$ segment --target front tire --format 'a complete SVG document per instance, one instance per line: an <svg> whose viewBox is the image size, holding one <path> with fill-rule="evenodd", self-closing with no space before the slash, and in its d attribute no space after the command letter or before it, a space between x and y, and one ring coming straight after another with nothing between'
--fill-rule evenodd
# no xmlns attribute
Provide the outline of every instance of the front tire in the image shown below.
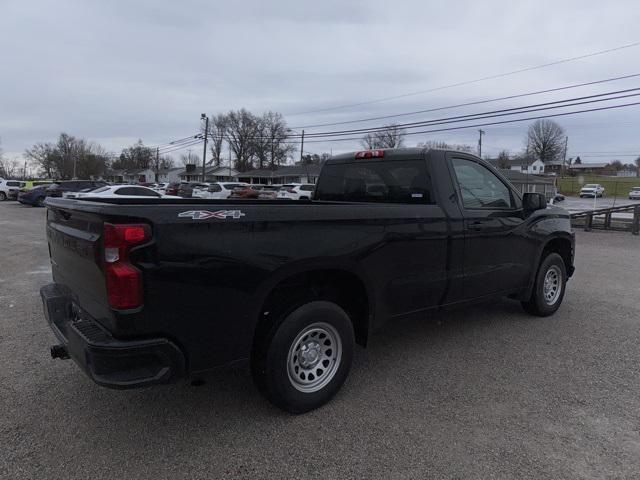
<svg viewBox="0 0 640 480"><path fill-rule="evenodd" d="M533 315L544 317L551 315L557 311L561 304L564 296L567 278L566 271L566 267L562 258L558 253L551 253L543 259L537 272L531 299L521 303L525 311Z"/></svg>
<svg viewBox="0 0 640 480"><path fill-rule="evenodd" d="M7 195L3 192L0 192L0 201L5 201L7 199Z"/></svg>
<svg viewBox="0 0 640 480"><path fill-rule="evenodd" d="M326 301L312 301L297 308L276 321L265 336L255 345L252 357L252 372L254 381L261 392L271 403L290 413L303 413L319 407L328 402L339 390L347 377L352 363L354 344L354 335L352 322L344 310L334 303Z"/></svg>

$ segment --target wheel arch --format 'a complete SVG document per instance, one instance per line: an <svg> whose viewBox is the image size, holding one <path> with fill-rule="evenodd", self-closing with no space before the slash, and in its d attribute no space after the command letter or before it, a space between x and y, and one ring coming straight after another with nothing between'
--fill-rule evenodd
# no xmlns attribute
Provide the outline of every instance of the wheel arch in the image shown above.
<svg viewBox="0 0 640 480"><path fill-rule="evenodd" d="M334 302L346 311L352 322L357 343L366 347L374 313L374 297L372 287L364 280L365 276L358 270L357 265L352 265L347 262L338 263L312 263L293 265L282 269L272 276L259 290L252 316L253 322L249 337L251 341L251 351L270 330L274 322L302 304L314 300L326 300Z"/></svg>

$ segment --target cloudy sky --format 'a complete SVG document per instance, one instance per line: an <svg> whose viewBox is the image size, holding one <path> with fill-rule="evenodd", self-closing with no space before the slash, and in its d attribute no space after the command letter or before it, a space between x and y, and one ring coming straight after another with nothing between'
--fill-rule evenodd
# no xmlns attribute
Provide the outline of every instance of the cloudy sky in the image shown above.
<svg viewBox="0 0 640 480"><path fill-rule="evenodd" d="M284 113L291 128L427 109L640 73L640 45L553 66L395 99L347 107L343 106L428 90L640 42L640 3L636 1L462 1L385 0L259 1L227 2L191 0L182 2L61 0L55 1L0 0L0 137L6 157L17 157L34 142L53 141L61 131L98 142L115 153L139 138L151 146L191 135L198 130L200 112L213 113L244 107L257 113L270 109ZM626 108L559 118L569 137L569 156L581 155L586 161L630 160L640 152L640 105ZM398 118L398 123L472 113L640 87L640 77L554 93ZM484 153L495 154L503 148L516 152L522 148L527 122L485 127ZM430 139L476 145L477 129L408 136L407 145ZM358 149L357 141L328 143L307 143L304 150L315 153ZM574 109L640 101L638 96ZM339 129L343 127L306 128L307 132ZM349 125L353 128L383 123L379 121Z"/></svg>

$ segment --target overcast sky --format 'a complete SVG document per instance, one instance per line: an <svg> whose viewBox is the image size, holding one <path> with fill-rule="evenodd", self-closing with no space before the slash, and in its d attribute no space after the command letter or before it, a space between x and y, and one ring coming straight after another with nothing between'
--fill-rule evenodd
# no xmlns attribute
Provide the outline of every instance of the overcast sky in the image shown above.
<svg viewBox="0 0 640 480"><path fill-rule="evenodd" d="M587 0L519 2L507 1L367 1L327 0L308 2L247 0L240 2L190 1L175 2L62 0L54 1L0 0L0 137L6 157L17 156L35 142L55 140L60 131L93 140L116 152L140 138L148 145L162 144L197 132L201 112L214 113L244 107L257 113L267 110L282 111L291 127L398 113L640 73L640 46L527 72L395 100L307 114L298 113L405 94L525 68L640 41L640 3L636 0L609 2ZM640 105L626 108L557 119L569 135L569 156L581 155L585 161L606 161L617 158L629 163L640 151ZM414 121L536 103L640 86L640 77L574 90L402 118L397 121ZM500 149L521 150L527 123L485 128L484 152L495 155ZM477 129L407 137L408 146L429 139L476 145ZM308 152L357 150L357 142L306 144ZM589 152L617 152L609 157L589 157ZM640 101L638 96L624 101Z"/></svg>

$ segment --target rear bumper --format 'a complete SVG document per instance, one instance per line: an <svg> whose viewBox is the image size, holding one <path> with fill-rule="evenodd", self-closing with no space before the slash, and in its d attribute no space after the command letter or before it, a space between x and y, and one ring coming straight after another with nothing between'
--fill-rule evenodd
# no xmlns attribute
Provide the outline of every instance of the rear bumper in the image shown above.
<svg viewBox="0 0 640 480"><path fill-rule="evenodd" d="M102 386L120 389L133 388L168 382L185 374L185 357L177 346L166 338L156 338L133 340L118 340L94 321L74 308L71 298L62 286L52 283L41 288L40 292L43 303L45 316L54 333L68 354L92 380Z"/></svg>

